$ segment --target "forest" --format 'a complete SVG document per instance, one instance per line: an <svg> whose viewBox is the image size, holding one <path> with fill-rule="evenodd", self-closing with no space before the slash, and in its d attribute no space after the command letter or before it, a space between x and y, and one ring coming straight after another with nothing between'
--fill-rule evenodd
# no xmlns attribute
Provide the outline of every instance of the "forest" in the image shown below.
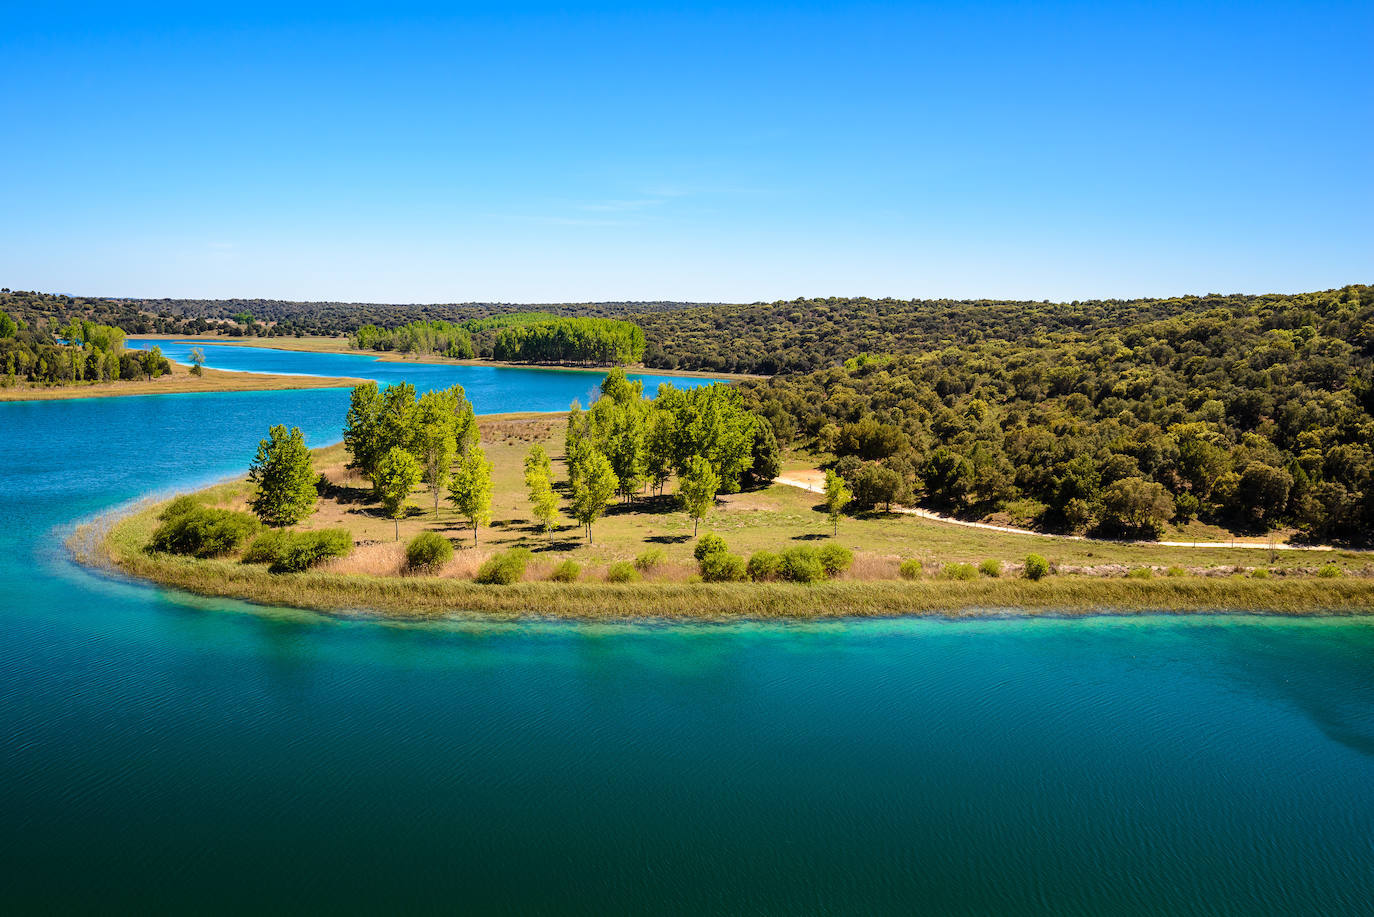
<svg viewBox="0 0 1374 917"><path fill-rule="evenodd" d="M120 328L99 324L90 320L74 320L50 333L44 326L32 329L24 319L17 320L5 311L0 312L0 381L7 387L21 381L49 385L156 378L171 371L170 364L156 347L143 351L128 351L124 349L125 332Z"/></svg>
<svg viewBox="0 0 1374 917"><path fill-rule="evenodd" d="M970 518L995 516L1052 531L1152 537L1164 524L1198 518L1250 533L1292 526L1306 539L1369 543L1374 516L1374 287L1353 286L1319 293L1190 301L1186 310L1136 304L1125 310L1146 316L1131 324L1095 323L1086 330L1033 330L1013 339L971 333L941 340L931 330L929 350L903 354L860 355L815 371L740 383L749 404L770 420L780 442L828 455L861 506L912 503ZM961 312L942 325L959 327Z"/></svg>

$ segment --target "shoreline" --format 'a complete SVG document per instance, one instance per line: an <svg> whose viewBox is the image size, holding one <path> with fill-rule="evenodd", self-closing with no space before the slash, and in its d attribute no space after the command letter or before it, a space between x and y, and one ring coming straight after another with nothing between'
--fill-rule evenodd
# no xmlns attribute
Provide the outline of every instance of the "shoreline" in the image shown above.
<svg viewBox="0 0 1374 917"><path fill-rule="evenodd" d="M383 576L319 571L279 575L232 559L202 560L144 552L151 520L164 501L144 499L80 525L66 543L76 562L196 595L241 600L260 605L301 609L341 617L376 616L384 620L421 621L480 616L494 620L639 621L703 622L796 621L921 617L960 619L1023 617L1082 617L1196 613L1294 617L1374 616L1374 579L1363 577L1322 578L1299 576L1269 579L1193 576L1144 580L1056 574L1038 582L1007 578L967 581L837 580L812 584L643 582L632 583L524 581L506 586L480 585L468 580L427 576Z"/></svg>
<svg viewBox="0 0 1374 917"><path fill-rule="evenodd" d="M371 357L382 362L421 363L429 364L602 373L617 367L608 365L599 367L511 362L477 358L455 359L434 355L399 354L393 351L363 351L348 346L346 338L333 338L311 337L310 341L341 341L340 346L290 346L291 338L238 338L216 335L199 336L191 335L143 334L130 336L140 339L166 341L184 341L213 346L235 346L309 353L325 353ZM636 364L620 367L630 374L649 375L670 377L718 379L729 381L771 378L765 375L741 373L659 369Z"/></svg>
<svg viewBox="0 0 1374 917"><path fill-rule="evenodd" d="M171 373L153 380L108 381L55 386L34 386L27 383L22 387L0 388L0 402L44 401L170 394L191 394L348 388L367 382L362 378L262 373L205 368L201 376L192 375L188 364L171 361L173 369Z"/></svg>

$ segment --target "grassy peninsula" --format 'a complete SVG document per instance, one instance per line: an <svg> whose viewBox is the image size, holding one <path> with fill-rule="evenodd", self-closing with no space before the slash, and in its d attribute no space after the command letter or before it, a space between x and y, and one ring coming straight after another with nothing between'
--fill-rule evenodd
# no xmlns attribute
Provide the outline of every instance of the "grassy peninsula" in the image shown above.
<svg viewBox="0 0 1374 917"><path fill-rule="evenodd" d="M700 525L743 556L801 545L840 544L853 551L853 563L839 575L817 582L701 582L692 521L672 495L640 497L632 504L617 501L595 522L592 543L572 519L546 533L536 518L521 464L532 446L541 446L551 458L555 480L567 476L562 413L477 417L481 443L491 464L491 512L474 545L470 524L444 499L436 514L431 494L418 488L408 496L397 520L387 514L342 444L312 452L320 483L315 511L296 527L304 532L345 528L354 542L353 552L302 572L272 573L265 565L242 562L242 551L206 560L147 550L167 503L146 506L97 533L94 552L129 574L196 593L335 612L373 612L396 618L423 618L469 612L502 617L546 616L591 619L666 617L712 620L739 618L819 618L915 615L1065 614L1216 611L1298 614L1374 612L1374 564L1359 552L1258 551L1253 549L1161 547L1105 541L1074 541L967 529L925 518L874 511L840 519L836 536L820 495L779 483L718 496ZM415 572L407 567L405 545L423 532L436 532L457 547L452 557L437 569ZM485 563L514 549L531 552L520 582L487 586L473 581ZM247 479L220 484L196 495L206 505L243 512L256 491ZM1042 553L1053 566L1050 575L1033 582L1021 575L1021 564L1029 554ZM551 577L568 560L582 568L576 582L557 582ZM991 560L1000 568L997 574L958 578ZM608 582L627 567L636 571L636 582ZM801 455L783 457L784 466L805 463Z"/></svg>

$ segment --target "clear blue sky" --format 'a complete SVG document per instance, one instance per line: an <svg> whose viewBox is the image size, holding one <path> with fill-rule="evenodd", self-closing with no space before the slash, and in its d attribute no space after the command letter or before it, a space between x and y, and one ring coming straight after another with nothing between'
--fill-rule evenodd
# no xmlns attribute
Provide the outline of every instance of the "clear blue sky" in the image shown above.
<svg viewBox="0 0 1374 917"><path fill-rule="evenodd" d="M1202 292L1295 291L1374 281L1374 4L1366 3L573 4L224 4L192 12L175 5L4 3L0 24L0 286L91 295L329 299L373 301L766 300L816 295L1065 299Z"/></svg>

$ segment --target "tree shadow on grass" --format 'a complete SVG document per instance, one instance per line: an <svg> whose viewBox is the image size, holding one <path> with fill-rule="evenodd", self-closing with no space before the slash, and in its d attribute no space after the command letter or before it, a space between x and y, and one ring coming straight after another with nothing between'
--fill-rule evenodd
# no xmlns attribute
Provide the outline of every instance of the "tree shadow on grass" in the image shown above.
<svg viewBox="0 0 1374 917"><path fill-rule="evenodd" d="M649 543L664 544L680 544L691 540L692 536L685 534L680 535L659 535L646 537L644 540Z"/></svg>
<svg viewBox="0 0 1374 917"><path fill-rule="evenodd" d="M816 533L807 533L809 534L804 534L792 536L792 540L805 541L825 540L831 538L832 536L828 534Z"/></svg>

